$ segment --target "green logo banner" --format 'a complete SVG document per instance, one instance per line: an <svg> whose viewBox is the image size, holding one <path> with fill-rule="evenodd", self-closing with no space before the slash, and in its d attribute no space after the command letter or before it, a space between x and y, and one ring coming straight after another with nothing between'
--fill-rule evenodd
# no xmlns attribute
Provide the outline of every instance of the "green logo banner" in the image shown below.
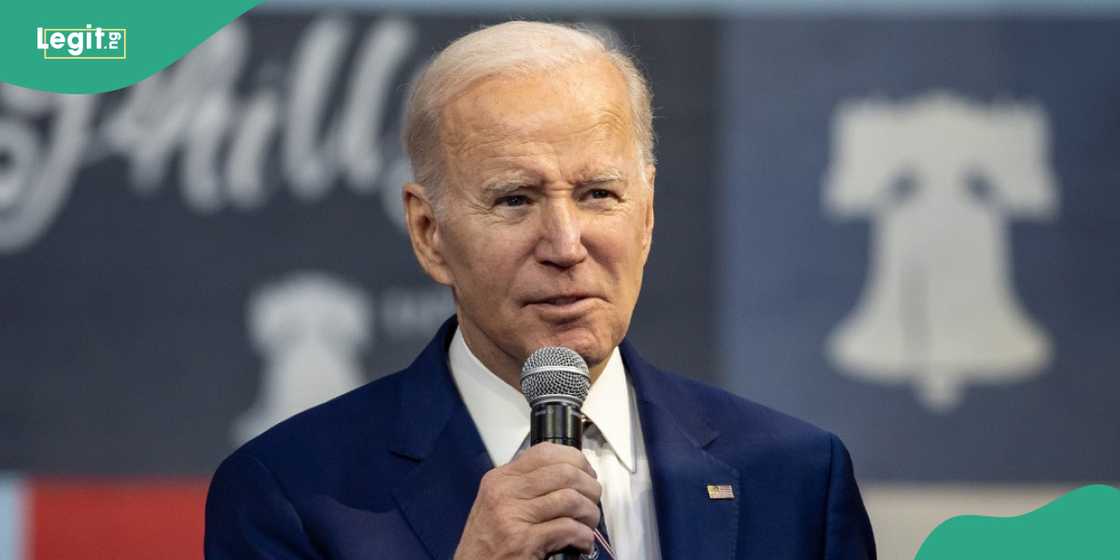
<svg viewBox="0 0 1120 560"><path fill-rule="evenodd" d="M980 516L958 516L945 521L933 531L920 548L916 560L982 560L1001 559L1030 560L1057 559L1100 560L1120 558L1120 490L1106 485L1091 485L1073 491L1034 511L1013 518L1000 518Z"/></svg>
<svg viewBox="0 0 1120 560"><path fill-rule="evenodd" d="M134 0L110 0L99 2L63 0L48 2L14 2L5 8L0 26L0 81L34 89L62 93L100 93L132 85L163 69L183 56L219 29L263 0L200 0L187 3L145 2Z"/></svg>

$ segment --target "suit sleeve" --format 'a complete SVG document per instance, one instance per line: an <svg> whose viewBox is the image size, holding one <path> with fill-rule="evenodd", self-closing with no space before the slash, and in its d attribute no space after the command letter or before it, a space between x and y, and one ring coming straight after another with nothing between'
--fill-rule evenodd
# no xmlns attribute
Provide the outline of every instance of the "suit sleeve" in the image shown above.
<svg viewBox="0 0 1120 560"><path fill-rule="evenodd" d="M841 440L834 435L830 435L831 441L831 460L827 510L825 559L830 560L874 560L876 556L875 544L871 525L855 479L850 455Z"/></svg>
<svg viewBox="0 0 1120 560"><path fill-rule="evenodd" d="M298 514L271 471L257 459L243 453L236 453L223 462L212 479L206 502L205 519L204 553L207 560L246 559L310 560L320 558L306 534Z"/></svg>

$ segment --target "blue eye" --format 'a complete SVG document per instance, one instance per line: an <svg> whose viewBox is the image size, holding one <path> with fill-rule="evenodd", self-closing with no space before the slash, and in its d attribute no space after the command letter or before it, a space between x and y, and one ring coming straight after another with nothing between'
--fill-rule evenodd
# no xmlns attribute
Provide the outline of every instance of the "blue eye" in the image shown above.
<svg viewBox="0 0 1120 560"><path fill-rule="evenodd" d="M589 192L589 196L594 199L603 199L608 198L612 196L611 192L605 189L594 189Z"/></svg>
<svg viewBox="0 0 1120 560"><path fill-rule="evenodd" d="M497 204L509 207L521 207L529 202L527 197L523 195L510 195L501 197L497 200Z"/></svg>

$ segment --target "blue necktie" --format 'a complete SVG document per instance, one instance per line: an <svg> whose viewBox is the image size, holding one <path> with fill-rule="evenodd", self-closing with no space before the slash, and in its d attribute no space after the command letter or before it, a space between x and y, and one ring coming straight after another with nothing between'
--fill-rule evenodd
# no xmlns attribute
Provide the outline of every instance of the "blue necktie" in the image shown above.
<svg viewBox="0 0 1120 560"><path fill-rule="evenodd" d="M605 516L601 501L598 505L600 512L600 519L596 531L596 535L595 546L591 555L582 555L586 560L615 560L615 554L610 542L609 534L607 530ZM585 417L584 420L584 433L586 437L594 423ZM596 429L599 433L599 438L605 442L605 439L597 428Z"/></svg>
<svg viewBox="0 0 1120 560"><path fill-rule="evenodd" d="M596 538L595 547L591 555L583 555L589 560L615 560L615 555L610 543L609 535L606 527L605 518L601 503L599 504L600 514L600 520L596 530Z"/></svg>

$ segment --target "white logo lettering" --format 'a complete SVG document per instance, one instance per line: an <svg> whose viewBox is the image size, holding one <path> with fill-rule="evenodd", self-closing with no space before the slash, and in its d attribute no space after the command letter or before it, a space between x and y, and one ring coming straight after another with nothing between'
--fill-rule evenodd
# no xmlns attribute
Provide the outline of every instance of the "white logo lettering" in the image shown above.
<svg viewBox="0 0 1120 560"><path fill-rule="evenodd" d="M49 28L37 27L36 32L36 48L43 53L43 58L47 60L72 60L76 59L115 60L126 60L127 29L94 27L87 23L84 28Z"/></svg>

